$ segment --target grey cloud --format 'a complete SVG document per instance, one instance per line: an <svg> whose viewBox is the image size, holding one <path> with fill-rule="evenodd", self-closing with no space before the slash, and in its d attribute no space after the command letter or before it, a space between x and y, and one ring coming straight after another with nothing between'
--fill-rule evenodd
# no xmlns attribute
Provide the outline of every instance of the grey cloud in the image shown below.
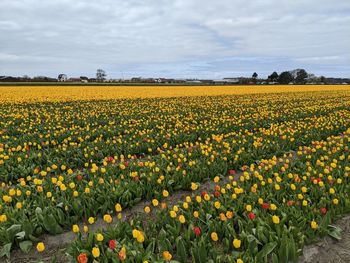
<svg viewBox="0 0 350 263"><path fill-rule="evenodd" d="M310 0L260 0L256 1L228 0L211 1L207 0L138 0L124 1L102 0L98 2L83 0L40 0L3 0L0 22L0 75L6 74L19 75L27 74L56 76L58 73L65 72L70 75L86 74L91 76L97 67L104 67L109 73L110 77L119 77L123 71L127 76L156 76L160 74L168 76L217 77L234 74L247 75L260 69L261 75L268 74L268 71L304 67L318 74L350 76L349 54L350 46L350 36L348 26L350 22L350 1Z"/></svg>

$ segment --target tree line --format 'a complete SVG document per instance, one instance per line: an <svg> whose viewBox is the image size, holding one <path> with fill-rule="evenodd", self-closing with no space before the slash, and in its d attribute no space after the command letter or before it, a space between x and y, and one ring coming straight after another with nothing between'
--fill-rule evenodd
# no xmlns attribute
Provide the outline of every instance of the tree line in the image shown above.
<svg viewBox="0 0 350 263"><path fill-rule="evenodd" d="M68 78L66 74L59 74L57 78L48 77L44 76L30 77L26 75L22 77L2 76L0 74L0 82L69 82L81 82L85 83L89 82L93 83L97 82L124 83L141 83L185 84L210 85L226 85L239 84L243 85L252 84L343 84L350 83L350 79L346 78L327 78L323 76L318 77L313 74L307 73L305 69L297 69L289 71L284 71L279 74L275 71L270 74L267 78L258 78L258 73L254 72L251 77L245 77L225 78L221 80L203 79L183 79L161 78L142 78L142 77L127 79L107 79L107 74L105 70L101 69L97 69L95 77L91 78L84 76Z"/></svg>
<svg viewBox="0 0 350 263"><path fill-rule="evenodd" d="M268 76L266 80L268 83L277 84L306 84L309 80L317 82L326 83L326 79L324 76L318 77L317 77L312 74L308 74L305 69L295 69L297 70L289 71L284 71L279 74L275 71L270 75ZM255 71L252 76L252 78L253 82L257 82L257 79L258 75Z"/></svg>

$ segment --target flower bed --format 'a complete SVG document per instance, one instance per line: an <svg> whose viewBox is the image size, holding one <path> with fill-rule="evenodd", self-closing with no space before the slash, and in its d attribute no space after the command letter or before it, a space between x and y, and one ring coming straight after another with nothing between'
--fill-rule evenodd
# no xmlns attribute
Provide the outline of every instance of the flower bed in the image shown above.
<svg viewBox="0 0 350 263"><path fill-rule="evenodd" d="M69 250L70 255L79 262L98 260L100 262L191 262L296 262L305 244L313 241L316 237L328 234L337 239L341 237L339 229L332 227L331 223L344 214L350 212L349 185L350 158L349 154L350 138L350 130L343 136L331 137L324 141L317 141L306 147L301 147L297 152L297 158L292 159L287 157L262 160L259 165L251 164L246 172L237 180L231 176L232 182L221 186L218 178L213 179L218 183L215 191L189 196L183 201L171 207L165 207L155 212L152 217L148 218L148 210L142 215L127 222L118 222L107 230L95 233L89 233L86 239L82 239L80 233L77 240Z"/></svg>

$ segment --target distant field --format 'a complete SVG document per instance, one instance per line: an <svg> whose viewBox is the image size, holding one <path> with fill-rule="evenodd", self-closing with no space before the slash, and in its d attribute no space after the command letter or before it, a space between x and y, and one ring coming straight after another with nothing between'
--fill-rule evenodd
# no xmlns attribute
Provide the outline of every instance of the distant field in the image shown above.
<svg viewBox="0 0 350 263"><path fill-rule="evenodd" d="M255 86L248 86L4 86L0 87L1 96L0 102L17 102L52 101L92 100L101 99L136 98L168 97L195 96L235 95L244 94L265 93L288 92L324 91L329 90L350 90L350 85L285 85L263 86L259 85Z"/></svg>

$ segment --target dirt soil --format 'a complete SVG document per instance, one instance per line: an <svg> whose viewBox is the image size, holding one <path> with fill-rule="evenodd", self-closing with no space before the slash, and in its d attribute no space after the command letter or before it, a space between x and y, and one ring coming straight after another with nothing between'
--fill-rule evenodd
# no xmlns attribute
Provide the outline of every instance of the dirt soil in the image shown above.
<svg viewBox="0 0 350 263"><path fill-rule="evenodd" d="M306 246L303 251L303 255L298 262L303 263L350 263L350 214L342 219L339 220L335 225L342 229L342 240L338 241L330 237L326 237L320 241L312 245Z"/></svg>

